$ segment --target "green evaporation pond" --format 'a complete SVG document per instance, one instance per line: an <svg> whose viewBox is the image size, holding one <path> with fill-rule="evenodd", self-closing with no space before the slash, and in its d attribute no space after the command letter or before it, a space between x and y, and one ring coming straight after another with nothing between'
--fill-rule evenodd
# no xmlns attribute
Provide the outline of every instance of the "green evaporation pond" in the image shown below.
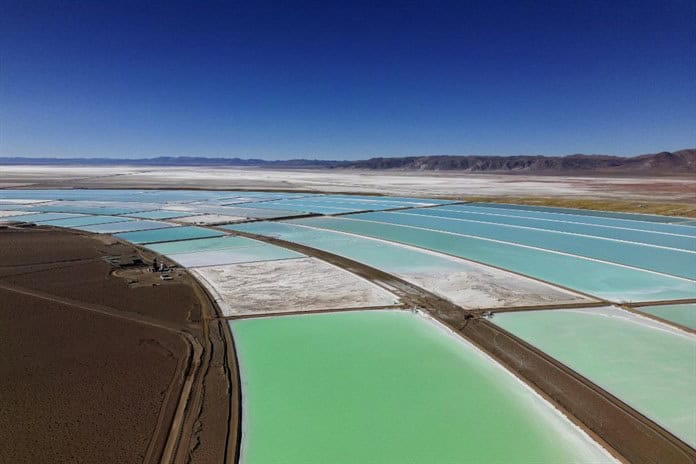
<svg viewBox="0 0 696 464"><path fill-rule="evenodd" d="M462 340L443 332L441 327L412 312L370 311L249 319L230 322L239 356L242 383L243 413L242 464L462 463L505 463L540 464L613 462L606 452L508 372Z"/></svg>
<svg viewBox="0 0 696 464"><path fill-rule="evenodd" d="M201 238L213 237L225 235L223 233L215 230L192 226L184 226L180 227L173 227L162 229L148 230L115 234L118 237L129 242L140 244Z"/></svg>
<svg viewBox="0 0 696 464"><path fill-rule="evenodd" d="M617 308L594 308L590 309L499 313L495 315L492 321L560 361L641 412L692 446L696 445L696 336Z"/></svg>
<svg viewBox="0 0 696 464"><path fill-rule="evenodd" d="M666 305L642 307L637 308L638 311L650 314L658 317L681 325L696 330L696 304L679 304L675 305Z"/></svg>
<svg viewBox="0 0 696 464"><path fill-rule="evenodd" d="M342 218L317 217L287 221L297 224L373 237L424 248L496 266L589 294L615 301L649 301L696 298L696 286L693 281L567 255L482 239L390 224Z"/></svg>

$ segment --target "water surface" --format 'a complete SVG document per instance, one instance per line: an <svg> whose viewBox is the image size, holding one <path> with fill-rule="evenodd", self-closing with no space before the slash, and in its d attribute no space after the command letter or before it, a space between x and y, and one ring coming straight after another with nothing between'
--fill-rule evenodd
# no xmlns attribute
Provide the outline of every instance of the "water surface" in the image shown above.
<svg viewBox="0 0 696 464"><path fill-rule="evenodd" d="M577 310L554 310L496 314L492 321L500 326L552 356L605 389L655 421L692 446L696 446L696 359L696 336L661 323L615 308L590 308Z"/></svg>
<svg viewBox="0 0 696 464"><path fill-rule="evenodd" d="M286 464L425 463L503 463L540 464L613 462L602 449L513 376L468 344L447 334L439 327L412 313L405 312L371 311L250 319L231 322L240 361L243 402L242 464L282 463Z"/></svg>
<svg viewBox="0 0 696 464"><path fill-rule="evenodd" d="M678 304L676 305L665 305L641 307L636 308L638 311L650 314L695 330L696 330L696 304Z"/></svg>

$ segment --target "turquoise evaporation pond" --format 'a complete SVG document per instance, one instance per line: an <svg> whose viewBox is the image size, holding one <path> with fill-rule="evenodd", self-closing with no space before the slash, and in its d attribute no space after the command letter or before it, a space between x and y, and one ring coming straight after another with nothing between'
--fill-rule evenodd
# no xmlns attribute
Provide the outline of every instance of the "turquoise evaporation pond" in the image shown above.
<svg viewBox="0 0 696 464"><path fill-rule="evenodd" d="M121 233L115 235L115 236L132 243L141 244L182 240L222 236L224 233L215 230L193 226L183 226L179 227L172 227L163 229L149 230Z"/></svg>
<svg viewBox="0 0 696 464"><path fill-rule="evenodd" d="M506 208L494 206L493 204L472 204L463 205L448 205L448 209L468 211L488 212L498 214L502 212L522 217L559 220L579 222L591 224L658 232L675 234L696 237L696 228L681 225L647 221L641 221L637 219L630 220L586 214L582 215L574 214L577 210L570 210L564 213L519 209L509 210Z"/></svg>
<svg viewBox="0 0 696 464"><path fill-rule="evenodd" d="M495 315L491 321L533 345L595 383L659 424L692 446L696 445L696 336L686 332L616 308L588 308L576 310L559 310L500 313Z"/></svg>
<svg viewBox="0 0 696 464"><path fill-rule="evenodd" d="M85 217L86 215L70 213L36 213L38 214L25 215L13 216L9 216L1 218L0 217L0 221L13 221L36 222L47 221L61 219L74 218L81 217Z"/></svg>
<svg viewBox="0 0 696 464"><path fill-rule="evenodd" d="M165 256L166 255L210 251L252 246L256 246L262 242L243 237L229 236L218 237L172 242L159 243L148 245L145 247Z"/></svg>
<svg viewBox="0 0 696 464"><path fill-rule="evenodd" d="M662 248L585 236L573 235L549 231L496 224L489 224L471 221L410 214L404 214L400 212L378 212L353 215L350 218L443 231L480 237L551 250L618 263L696 280L696 252Z"/></svg>
<svg viewBox="0 0 696 464"><path fill-rule="evenodd" d="M378 210L402 207L421 206L436 204L425 200L406 199L402 200L396 199L385 200L379 197L365 198L341 197L326 195L313 198L306 197L294 200L278 200L265 203L270 207L278 207L286 209L295 209L308 212L330 214L371 210Z"/></svg>
<svg viewBox="0 0 696 464"><path fill-rule="evenodd" d="M265 203L254 203L255 208L264 208L289 210L304 213L308 213L331 214L351 212L356 211L355 209L344 207L324 206L301 203L299 199L297 202L291 200L287 201L283 200L278 200ZM357 211L366 209L364 208L360 208Z"/></svg>
<svg viewBox="0 0 696 464"><path fill-rule="evenodd" d="M401 212L416 215L480 221L501 224L534 228L594 236L635 242L692 251L696 251L696 237L659 233L655 232L586 224L559 220L527 218L516 216L512 210L512 215L507 215L504 210L497 214L472 210L456 210L446 207L406 210Z"/></svg>
<svg viewBox="0 0 696 464"><path fill-rule="evenodd" d="M696 304L681 304L669 305L649 306L636 308L637 311L653 315L668 321L673 322L692 329L696 330Z"/></svg>
<svg viewBox="0 0 696 464"><path fill-rule="evenodd" d="M127 216L142 219L169 219L183 217L188 217L194 214L190 212L173 211L159 210L153 211L147 211L143 212L129 213Z"/></svg>
<svg viewBox="0 0 696 464"><path fill-rule="evenodd" d="M669 216L644 214L636 213L629 213L606 211L591 210L574 208L550 207L543 206L521 205L498 203L477 203L475 202L470 205L507 209L568 214L580 216L592 216L648 222L667 223L678 222L684 218Z"/></svg>
<svg viewBox="0 0 696 464"><path fill-rule="evenodd" d="M238 216L263 219L268 218L273 218L298 215L296 211L277 209L271 209L251 207L241 206L223 206L224 209L218 209L219 213L234 216Z"/></svg>
<svg viewBox="0 0 696 464"><path fill-rule="evenodd" d="M412 202L392 200L393 201L385 201L377 199L350 199L338 198L331 196L325 196L314 198L303 198L295 200L290 200L293 204L302 203L303 205L324 206L353 210L375 210L397 208L401 207L422 206L430 205L430 203L422 202Z"/></svg>
<svg viewBox="0 0 696 464"><path fill-rule="evenodd" d="M123 220L119 222L81 226L75 226L76 229L96 233L106 233L110 234L134 231L142 231L154 229L159 229L172 227L172 224L164 222L145 220L133 220L130 218L123 218Z"/></svg>
<svg viewBox="0 0 696 464"><path fill-rule="evenodd" d="M35 209L46 212L69 212L82 214L101 215L125 215L143 210L136 208L108 207L93 207L71 206L58 206L49 205L45 206L37 206Z"/></svg>
<svg viewBox="0 0 696 464"><path fill-rule="evenodd" d="M52 211L64 213L94 214L95 215L105 215L118 216L130 214L142 210L138 208L121 208L78 206L54 206L49 205L45 206L37 206L35 209L39 211L43 211L47 212Z"/></svg>
<svg viewBox="0 0 696 464"><path fill-rule="evenodd" d="M390 273L401 275L434 272L440 273L461 271L461 266L453 259L400 245L358 236L337 232L313 229L292 224L273 222L258 222L254 223L223 226L223 228L279 238L288 241L339 255L384 271Z"/></svg>
<svg viewBox="0 0 696 464"><path fill-rule="evenodd" d="M391 196L376 196L354 195L331 194L326 196L332 199L361 200L368 201L375 201L395 203L394 202L413 204L414 206L441 205L452 203L454 202L452 200L448 200L428 198L405 197Z"/></svg>
<svg viewBox="0 0 696 464"><path fill-rule="evenodd" d="M443 328L415 313L390 311L351 312L249 319L230 322L239 356L243 406L241 464L283 463L288 464L420 463L502 463L539 464L614 462L609 455L568 420L503 368L465 341L443 332Z"/></svg>
<svg viewBox="0 0 696 464"><path fill-rule="evenodd" d="M172 254L166 255L171 259L183 266L191 268L195 267L214 266L243 263L280 260L306 257L305 255L289 250L269 244L259 242L254 246L241 247L215 250L211 251L201 251L189 253Z"/></svg>
<svg viewBox="0 0 696 464"><path fill-rule="evenodd" d="M343 218L321 218L317 217L287 221L292 223L374 237L424 248L492 265L612 301L648 301L696 298L696 286L693 281L562 254L486 240L398 226Z"/></svg>
<svg viewBox="0 0 696 464"><path fill-rule="evenodd" d="M7 211L23 211L38 212L40 211L32 207L36 206L33 204L0 204L0 210Z"/></svg>
<svg viewBox="0 0 696 464"><path fill-rule="evenodd" d="M203 204L187 204L182 206L188 211L188 215L203 214L217 214L233 216L247 217L264 219L291 216L296 216L300 213L296 211L269 209L264 208L229 206L223 206Z"/></svg>
<svg viewBox="0 0 696 464"><path fill-rule="evenodd" d="M85 216L81 217L46 221L42 221L40 225L47 225L59 227L65 227L69 228L83 226L121 222L128 221L133 221L132 219L113 216Z"/></svg>

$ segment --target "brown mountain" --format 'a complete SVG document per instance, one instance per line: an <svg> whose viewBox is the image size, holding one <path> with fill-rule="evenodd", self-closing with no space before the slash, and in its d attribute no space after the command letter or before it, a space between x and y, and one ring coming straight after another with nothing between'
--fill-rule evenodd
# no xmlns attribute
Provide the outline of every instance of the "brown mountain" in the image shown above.
<svg viewBox="0 0 696 464"><path fill-rule="evenodd" d="M347 169L433 171L459 171L476 173L521 174L550 174L661 175L696 175L696 149L685 149L673 152L667 152L629 157L602 155L537 156L444 156L382 157L356 161L339 161L308 159L276 160L272 161L259 159L190 157L163 157L143 159L85 158L62 159L50 157L38 158L26 158L22 157L0 158L0 165L120 165L143 166L220 166L289 169Z"/></svg>
<svg viewBox="0 0 696 464"><path fill-rule="evenodd" d="M512 173L544 173L551 174L566 173L647 174L696 174L696 149L686 149L674 152L668 152L630 157L599 155L541 156L431 156L388 158L375 158L350 163L350 168L367 169L434 170L454 170L471 172Z"/></svg>

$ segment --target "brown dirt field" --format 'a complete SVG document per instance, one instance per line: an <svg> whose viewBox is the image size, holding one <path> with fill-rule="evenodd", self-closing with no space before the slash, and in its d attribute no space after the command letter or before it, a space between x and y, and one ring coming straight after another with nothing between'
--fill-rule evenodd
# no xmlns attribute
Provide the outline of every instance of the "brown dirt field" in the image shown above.
<svg viewBox="0 0 696 464"><path fill-rule="evenodd" d="M230 435L235 439L238 425L231 416L231 383L238 380L229 374L226 338L218 332L216 310L197 283L184 271L174 271L174 280L165 282L141 268L118 268L105 258L117 256L125 263L139 257L147 262L154 255L109 237L44 227L21 229L0 229L0 370L3 380L0 384L0 442L12 444L0 447L0 462L160 462L161 456L169 456L168 462L225 463Z"/></svg>
<svg viewBox="0 0 696 464"><path fill-rule="evenodd" d="M14 463L63 462L99 463L110 462L143 462L157 425L160 409L164 406L169 417L174 411L164 402L170 384L177 385L179 359L184 357L187 347L179 337L164 330L89 312L63 304L0 289L0 362L3 380L0 385L3 406L0 410L0 435L4 444L0 449L0 462Z"/></svg>
<svg viewBox="0 0 696 464"><path fill-rule="evenodd" d="M189 286L170 281L166 282L161 281L145 286L135 286L128 284L143 276L151 276L158 280L159 275L131 272L132 278L115 278L111 276L112 266L103 260L83 263L77 263L54 269L25 272L3 276L1 281L25 288L41 291L68 298L75 298L79 295L80 300L89 303L108 306L177 324L186 324L189 320L200 321L200 304Z"/></svg>

